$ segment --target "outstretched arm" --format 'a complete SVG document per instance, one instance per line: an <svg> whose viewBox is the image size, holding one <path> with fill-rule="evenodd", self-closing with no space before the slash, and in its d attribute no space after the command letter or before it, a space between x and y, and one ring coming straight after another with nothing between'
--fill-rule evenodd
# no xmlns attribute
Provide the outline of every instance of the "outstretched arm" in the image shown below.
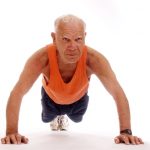
<svg viewBox="0 0 150 150"><path fill-rule="evenodd" d="M28 141L28 139L18 133L18 125L19 113L21 102L23 97L28 91L32 86L33 84L42 72L42 71L45 66L47 62L47 56L45 48L42 48L34 54L28 59L22 72L18 81L10 94L7 105L6 114L6 120L7 124L6 129L6 137L2 138L1 140L2 144L8 144L13 143L11 144L27 143Z"/></svg>
<svg viewBox="0 0 150 150"><path fill-rule="evenodd" d="M111 94L114 99L116 103L119 119L120 127L120 131L122 131L126 129L131 129L130 115L130 111L128 102L127 98L116 77L113 71L112 70L110 65L106 58L103 55L96 51L90 48L89 47L88 56L88 62L90 67L93 72L100 80L108 92ZM138 144L143 143L141 139L135 136L123 133L124 134L121 134L115 138L115 142L118 143L124 142L127 144L131 142L133 144ZM122 136L123 135L125 136Z"/></svg>

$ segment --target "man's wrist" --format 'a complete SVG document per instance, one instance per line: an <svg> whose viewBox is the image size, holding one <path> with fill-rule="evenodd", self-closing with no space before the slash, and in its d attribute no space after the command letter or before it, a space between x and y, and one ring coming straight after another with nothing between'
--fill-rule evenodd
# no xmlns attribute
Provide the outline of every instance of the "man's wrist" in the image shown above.
<svg viewBox="0 0 150 150"><path fill-rule="evenodd" d="M125 134L132 135L132 130L130 129L123 129L125 130L121 130L120 133L121 134Z"/></svg>
<svg viewBox="0 0 150 150"><path fill-rule="evenodd" d="M6 135L17 133L18 133L18 130L16 129L7 129L6 131Z"/></svg>

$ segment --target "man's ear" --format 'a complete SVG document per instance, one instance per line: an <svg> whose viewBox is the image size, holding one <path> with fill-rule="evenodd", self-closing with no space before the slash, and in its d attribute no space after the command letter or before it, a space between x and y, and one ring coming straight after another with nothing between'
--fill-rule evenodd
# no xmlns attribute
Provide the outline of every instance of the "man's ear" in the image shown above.
<svg viewBox="0 0 150 150"><path fill-rule="evenodd" d="M86 37L87 33L86 31L84 34L85 38Z"/></svg>
<svg viewBox="0 0 150 150"><path fill-rule="evenodd" d="M53 33L52 31L51 36L53 40L53 43L55 43L56 39L54 31Z"/></svg>

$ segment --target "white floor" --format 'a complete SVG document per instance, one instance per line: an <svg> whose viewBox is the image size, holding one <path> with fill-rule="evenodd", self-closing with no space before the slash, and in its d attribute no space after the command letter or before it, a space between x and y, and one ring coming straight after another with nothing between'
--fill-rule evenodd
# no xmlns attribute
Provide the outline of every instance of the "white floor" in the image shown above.
<svg viewBox="0 0 150 150"><path fill-rule="evenodd" d="M28 135L30 141L29 144L13 145L4 145L0 144L0 149L3 150L27 150L25 149L32 150L60 150L58 149L65 150L130 150L149 150L150 148L150 143L146 141L144 145L130 145L118 144L118 145L113 142L113 138L108 136L102 136L96 133L90 134L92 133L83 133L67 131L66 133L65 131L59 132L47 132L43 131L43 132L36 133L32 133Z"/></svg>

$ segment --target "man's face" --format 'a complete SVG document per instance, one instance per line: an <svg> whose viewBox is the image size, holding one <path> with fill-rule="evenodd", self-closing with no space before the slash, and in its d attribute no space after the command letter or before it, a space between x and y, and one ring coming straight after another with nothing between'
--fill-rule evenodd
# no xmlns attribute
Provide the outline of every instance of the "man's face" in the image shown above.
<svg viewBox="0 0 150 150"><path fill-rule="evenodd" d="M72 24L74 23L67 23L59 26L58 31L57 29L56 33L52 33L52 35L53 41L57 48L58 53L58 57L62 62L67 64L72 63L76 63L78 61L82 54L82 50L85 43L85 33L83 27L78 23Z"/></svg>

